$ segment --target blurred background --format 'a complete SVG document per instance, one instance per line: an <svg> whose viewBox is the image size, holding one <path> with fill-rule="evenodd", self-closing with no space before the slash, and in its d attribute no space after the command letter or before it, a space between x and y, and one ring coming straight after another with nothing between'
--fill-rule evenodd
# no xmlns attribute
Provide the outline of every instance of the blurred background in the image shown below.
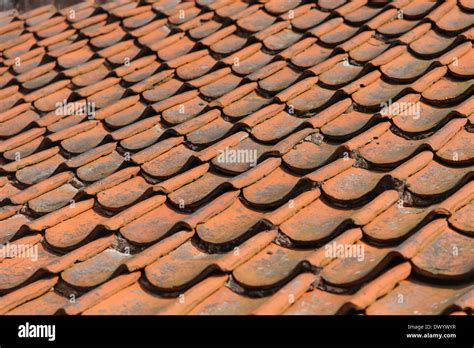
<svg viewBox="0 0 474 348"><path fill-rule="evenodd" d="M15 9L22 12L31 10L38 7L51 4L54 5L59 9L67 7L73 5L82 1L83 0L0 0L0 12ZM99 0L98 3L103 3L107 1Z"/></svg>

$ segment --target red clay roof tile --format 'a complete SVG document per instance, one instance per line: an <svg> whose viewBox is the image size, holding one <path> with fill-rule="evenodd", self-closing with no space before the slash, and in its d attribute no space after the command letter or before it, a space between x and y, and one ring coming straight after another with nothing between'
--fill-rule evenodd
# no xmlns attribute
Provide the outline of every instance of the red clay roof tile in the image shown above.
<svg viewBox="0 0 474 348"><path fill-rule="evenodd" d="M467 282L472 275L472 160L472 6L466 1L398 1L387 5L364 1L321 1L305 4L299 1L273 0L257 4L238 1L162 1L151 4L125 0L99 5L90 0L59 11L47 5L24 14L12 13L0 18L0 172L0 242L38 246L40 263L0 256L1 314L347 314L454 314L472 311L472 289ZM363 251L359 258L326 251L337 245ZM72 304L55 274L61 274L61 282L84 293ZM59 110L69 101L83 107L93 105L94 110ZM175 289L184 290L185 304L176 299ZM255 290L265 292L264 297L255 297ZM399 295L408 299L400 305Z"/></svg>

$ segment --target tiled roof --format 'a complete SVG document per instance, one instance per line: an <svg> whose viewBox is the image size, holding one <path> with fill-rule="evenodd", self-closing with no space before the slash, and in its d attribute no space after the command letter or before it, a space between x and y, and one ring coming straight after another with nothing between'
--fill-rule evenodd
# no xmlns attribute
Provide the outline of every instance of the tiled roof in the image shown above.
<svg viewBox="0 0 474 348"><path fill-rule="evenodd" d="M47 5L22 14L14 11L0 13L0 244L0 314L325 314L348 313L375 314L427 314L472 313L474 297L473 277L474 261L474 152L473 41L474 3L468 0L326 1L274 0L252 3L241 0L163 0L155 2L120 0L102 5L87 1L62 10Z"/></svg>

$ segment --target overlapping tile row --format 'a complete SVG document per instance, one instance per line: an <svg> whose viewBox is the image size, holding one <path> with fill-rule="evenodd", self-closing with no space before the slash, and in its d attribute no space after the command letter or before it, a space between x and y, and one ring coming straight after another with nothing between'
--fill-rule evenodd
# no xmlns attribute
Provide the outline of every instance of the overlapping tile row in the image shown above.
<svg viewBox="0 0 474 348"><path fill-rule="evenodd" d="M258 2L218 0L137 2L121 0L102 5L87 1L62 10L49 5L26 13L0 12L0 244L0 313L7 314L444 314L457 313L472 314L474 261L474 187L472 182L474 163L473 35L474 7L469 1L300 1L274 0ZM334 251L340 246L360 254L349 256Z"/></svg>

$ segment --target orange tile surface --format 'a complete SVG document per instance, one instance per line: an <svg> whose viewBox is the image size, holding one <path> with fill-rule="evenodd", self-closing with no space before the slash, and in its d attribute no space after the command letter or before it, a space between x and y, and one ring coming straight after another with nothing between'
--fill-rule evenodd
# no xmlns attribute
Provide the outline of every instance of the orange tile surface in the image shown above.
<svg viewBox="0 0 474 348"><path fill-rule="evenodd" d="M15 10L0 12L0 314L94 315L101 314L281 315L384 314L473 314L474 274L474 51L473 44L474 6L472 1L399 0L395 1L205 0L120 0L99 3L89 0L64 9L48 5L21 13Z"/></svg>

